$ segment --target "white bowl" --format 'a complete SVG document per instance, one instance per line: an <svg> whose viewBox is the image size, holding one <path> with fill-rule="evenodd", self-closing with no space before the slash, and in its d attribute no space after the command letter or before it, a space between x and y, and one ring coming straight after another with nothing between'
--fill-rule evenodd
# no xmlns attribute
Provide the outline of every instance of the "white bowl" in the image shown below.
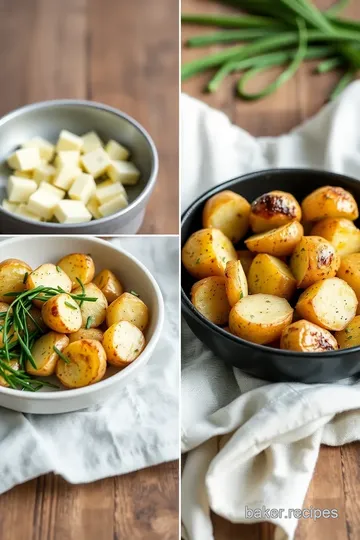
<svg viewBox="0 0 360 540"><path fill-rule="evenodd" d="M34 268L46 262L51 262L55 263L63 256L70 253L79 252L89 253L93 257L97 272L107 267L118 275L123 285L126 290L133 289L137 291L149 308L151 314L150 323L145 333L147 344L143 352L132 364L120 371L112 367L107 370L106 378L95 384L82 388L70 390L53 389L45 388L36 393L0 387L0 406L21 412L39 414L50 414L63 413L82 409L103 401L109 396L127 383L150 359L162 331L164 315L164 306L161 292L154 278L144 265L131 255L123 250L116 248L110 243L93 237L77 236L58 237L54 236L22 236L0 242L0 260L11 258L17 258L25 261Z"/></svg>

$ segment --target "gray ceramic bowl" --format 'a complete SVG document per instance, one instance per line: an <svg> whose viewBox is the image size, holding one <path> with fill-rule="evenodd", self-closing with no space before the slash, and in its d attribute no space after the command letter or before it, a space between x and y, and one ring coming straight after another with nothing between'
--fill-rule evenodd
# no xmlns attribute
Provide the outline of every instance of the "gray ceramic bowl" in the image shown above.
<svg viewBox="0 0 360 540"><path fill-rule="evenodd" d="M4 234L109 234L136 234L142 223L147 203L155 185L158 171L158 156L154 143L146 131L135 120L118 110L96 102L76 100L56 100L32 104L13 111L0 119L0 200L6 198L5 186L10 172L6 162L7 157L25 141L35 136L41 136L54 143L63 128L80 135L92 130L96 131L105 142L110 139L114 139L130 149L132 159L141 172L141 179L138 185L127 188L129 199L129 206L115 214L101 219L82 224L72 224L42 223L15 216L0 207L0 232Z"/></svg>

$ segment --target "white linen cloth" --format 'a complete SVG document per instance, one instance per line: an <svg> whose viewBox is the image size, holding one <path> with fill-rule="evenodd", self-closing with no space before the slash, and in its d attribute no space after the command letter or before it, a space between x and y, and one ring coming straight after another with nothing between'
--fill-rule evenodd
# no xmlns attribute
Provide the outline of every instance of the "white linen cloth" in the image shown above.
<svg viewBox="0 0 360 540"><path fill-rule="evenodd" d="M0 495L15 485L49 472L59 474L72 483L87 483L103 478L122 474L178 458L179 454L178 395L179 377L178 338L179 318L178 282L178 237L134 237L113 239L111 243L128 251L145 264L157 280L163 294L165 307L165 323L162 335L151 359L135 378L104 403L78 412L46 416L38 415L27 415L0 408Z"/></svg>
<svg viewBox="0 0 360 540"><path fill-rule="evenodd" d="M182 477L182 510L183 536L188 540L214 540L209 509L235 523L264 520L276 523L276 540L293 540L297 523L296 518L285 515L288 509L301 509L313 473L321 443L336 446L360 439L360 385L351 379L337 384L308 385L297 383L268 383L251 377L234 368L230 369L198 340L184 322L182 341L182 451L189 452ZM225 115L188 96L182 96L182 200L183 210L198 196L211 187L244 173L274 167L322 168L360 178L360 82L354 82L337 101L323 108L318 115L290 133L276 138L255 138L230 122ZM245 509L262 509L263 505L267 509L284 509L283 518L246 519Z"/></svg>

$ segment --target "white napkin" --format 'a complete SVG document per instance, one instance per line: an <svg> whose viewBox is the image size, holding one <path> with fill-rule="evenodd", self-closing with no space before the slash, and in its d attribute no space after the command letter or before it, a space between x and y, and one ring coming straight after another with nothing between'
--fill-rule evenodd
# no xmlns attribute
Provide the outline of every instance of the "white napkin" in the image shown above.
<svg viewBox="0 0 360 540"><path fill-rule="evenodd" d="M71 483L86 483L110 476L119 475L177 458L179 453L178 428L178 345L179 310L178 291L178 239L174 237L135 237L111 240L113 244L122 247L134 255L147 266L157 280L163 294L165 306L165 326L158 345L152 357L139 375L103 404L78 412L48 416L26 415L0 408L0 495L15 485L51 471L62 476Z"/></svg>
<svg viewBox="0 0 360 540"><path fill-rule="evenodd" d="M182 478L182 507L183 535L188 540L214 540L209 509L233 522L270 521L277 525L276 539L294 539L297 519L288 514L288 509L301 509L313 473L321 443L336 446L360 439L360 385L351 380L331 385L313 385L283 383L271 384L251 377L236 369L228 368L197 340L185 323L183 327L182 376L182 451L189 452ZM188 96L182 96L182 203L184 209L199 195L211 187L243 173L271 167L301 167L326 169L360 178L360 82L354 82L337 101L327 106L314 118L290 133L277 138L255 138L229 122L225 115ZM275 512L284 508L282 517ZM272 516L263 512L273 509Z"/></svg>

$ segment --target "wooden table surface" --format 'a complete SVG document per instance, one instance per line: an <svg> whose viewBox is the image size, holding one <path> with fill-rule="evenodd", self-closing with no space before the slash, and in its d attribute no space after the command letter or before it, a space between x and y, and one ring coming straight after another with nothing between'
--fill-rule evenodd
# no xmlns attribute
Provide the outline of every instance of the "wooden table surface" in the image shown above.
<svg viewBox="0 0 360 540"><path fill-rule="evenodd" d="M120 109L137 119L153 137L159 152L160 166L159 178L149 205L141 232L151 234L179 233L178 173L178 0L156 0L156 9L146 0L117 1L111 0L0 0L0 56L1 74L0 97L0 115L26 104L42 100L62 98L74 98L95 100Z"/></svg>
<svg viewBox="0 0 360 540"><path fill-rule="evenodd" d="M209 79L209 73L204 73L184 82L182 86L183 91L206 102L210 105L225 112L234 122L256 136L281 135L318 111L325 102L339 75L338 73L318 76L313 73L315 63L307 63L296 76L275 94L257 102L243 102L235 96L234 85L237 78L236 74L226 79L216 94L204 94L202 90ZM339 509L339 519L300 520L295 540L313 540L323 538L334 540L354 540L360 538L360 442L338 448L322 447L315 473L303 507L335 508ZM256 525L234 525L217 516L213 516L216 540L272 540L274 536L274 527L267 523ZM196 13L235 12L232 8L223 7L219 3L206 0L182 0L182 9L184 13ZM218 50L218 46L205 49L188 49L182 46L182 62L190 61L207 52ZM183 46L188 37L211 31L210 29L193 25L182 25ZM344 13L356 19L360 19L360 3L353 1L351 6ZM256 89L255 84L265 84L274 74L266 75L253 85L252 89ZM331 0L317 0L318 7L326 7L332 4Z"/></svg>

